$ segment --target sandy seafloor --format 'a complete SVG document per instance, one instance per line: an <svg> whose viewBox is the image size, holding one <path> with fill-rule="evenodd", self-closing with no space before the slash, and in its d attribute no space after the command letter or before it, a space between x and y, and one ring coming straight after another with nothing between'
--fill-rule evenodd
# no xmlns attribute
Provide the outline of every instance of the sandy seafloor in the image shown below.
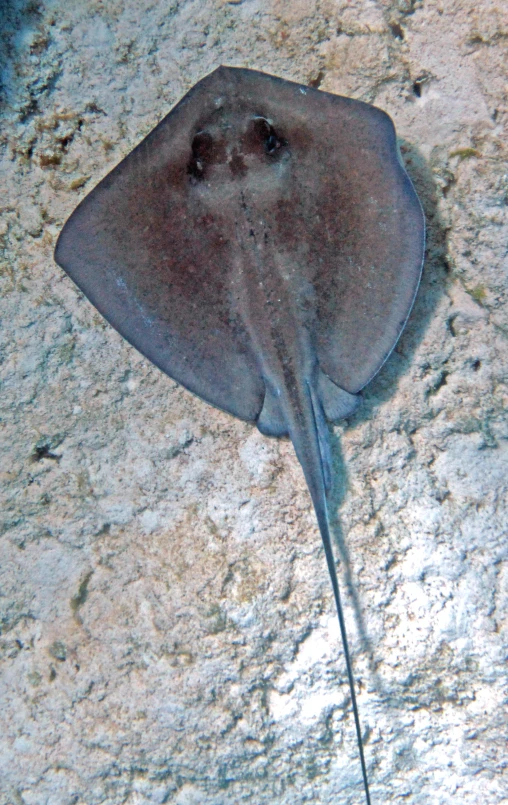
<svg viewBox="0 0 508 805"><path fill-rule="evenodd" d="M350 705L329 580L307 491L290 443L263 438L257 430L207 406L153 368L106 324L51 259L58 230L79 201L171 108L195 82L220 64L251 67L379 105L396 121L404 160L425 207L429 230L424 278L413 314L395 353L367 389L359 413L334 429L335 483L331 504L335 533L347 539L351 582L345 594L373 803L493 805L508 800L506 681L507 376L508 196L507 154L508 16L501 0L420 1L316 0L181 0L0 0L2 101L0 123L1 365L0 802L4 805L146 805L255 805L350 804L363 801Z"/></svg>

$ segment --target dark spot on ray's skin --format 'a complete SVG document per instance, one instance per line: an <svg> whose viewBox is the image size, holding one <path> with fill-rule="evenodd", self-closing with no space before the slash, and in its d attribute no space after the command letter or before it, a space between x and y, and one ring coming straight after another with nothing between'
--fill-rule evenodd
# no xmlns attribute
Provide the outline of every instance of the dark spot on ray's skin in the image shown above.
<svg viewBox="0 0 508 805"><path fill-rule="evenodd" d="M210 132L205 130L199 131L193 136L191 147L191 156L187 168L187 172L190 176L191 180L200 181L206 178L209 168L213 165L223 164L227 158L224 136L215 136Z"/></svg>
<svg viewBox="0 0 508 805"><path fill-rule="evenodd" d="M213 215L209 213L205 215L200 219L200 223L203 227L208 228L214 225L215 220Z"/></svg>
<svg viewBox="0 0 508 805"><path fill-rule="evenodd" d="M370 799L353 673L338 586L327 507L333 465L326 421L342 420L356 410L359 391L369 382L394 348L412 306L419 282L424 250L424 218L414 189L398 158L395 132L389 116L371 106L319 91L320 73L310 88L249 70L221 67L197 84L146 138L84 200L67 222L56 245L55 258L102 314L124 337L165 373L208 402L250 423L269 436L289 435L305 475L321 534L341 631L366 801ZM56 458L44 442L33 459ZM444 372L433 392L447 381Z"/></svg>
<svg viewBox="0 0 508 805"><path fill-rule="evenodd" d="M243 156L235 149L229 162L229 166L233 177L244 177L247 173L248 168L245 163Z"/></svg>
<svg viewBox="0 0 508 805"><path fill-rule="evenodd" d="M288 141L279 133L275 129L268 119L262 116L256 116L253 119L244 137L244 146L246 153L260 154L261 150L267 155L273 157L279 156L282 150L288 146Z"/></svg>
<svg viewBox="0 0 508 805"><path fill-rule="evenodd" d="M207 132L198 132L194 137L192 143L192 156L188 166L188 172L191 177L198 181L204 179L206 170L212 159L214 150L214 145L212 136Z"/></svg>

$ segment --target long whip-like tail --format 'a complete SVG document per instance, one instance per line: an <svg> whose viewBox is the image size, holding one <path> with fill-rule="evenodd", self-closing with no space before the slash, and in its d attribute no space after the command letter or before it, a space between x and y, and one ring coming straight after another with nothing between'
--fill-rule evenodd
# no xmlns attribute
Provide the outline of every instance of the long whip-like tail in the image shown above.
<svg viewBox="0 0 508 805"><path fill-rule="evenodd" d="M323 457L319 442L328 437L323 431L321 411L317 408L320 404L311 387L307 386L306 393L308 397L307 404L303 406L302 414L305 421L300 428L296 418L290 433L296 452L304 473L313 503L324 547L325 555L331 581L338 617L347 671L364 787L367 805L371 805L371 801L363 745L360 721L350 653L332 545L328 514L325 479L326 475L323 465Z"/></svg>

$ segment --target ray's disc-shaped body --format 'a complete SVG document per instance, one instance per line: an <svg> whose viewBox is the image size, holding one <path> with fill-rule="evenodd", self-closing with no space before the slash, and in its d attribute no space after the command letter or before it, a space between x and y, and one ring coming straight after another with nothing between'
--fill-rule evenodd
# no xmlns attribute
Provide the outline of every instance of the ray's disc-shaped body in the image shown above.
<svg viewBox="0 0 508 805"><path fill-rule="evenodd" d="M424 221L419 201L399 158L394 128L389 116L375 107L249 70L221 67L198 83L163 120L81 203L63 228L54 257L114 328L166 373L210 403L248 421L256 422L262 433L290 436L304 471L319 522L341 624L368 802L369 798L352 677L330 539L325 494L331 478L326 418L333 421L352 413L358 403L357 392L373 377L394 347L409 314L420 279L424 245Z"/></svg>

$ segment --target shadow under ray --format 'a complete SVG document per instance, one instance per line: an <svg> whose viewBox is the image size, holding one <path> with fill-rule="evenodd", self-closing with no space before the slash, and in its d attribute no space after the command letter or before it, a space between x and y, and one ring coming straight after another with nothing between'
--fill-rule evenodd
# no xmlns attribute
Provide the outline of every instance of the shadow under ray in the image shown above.
<svg viewBox="0 0 508 805"><path fill-rule="evenodd" d="M447 231L439 215L437 200L437 188L430 170L419 150L409 143L403 141L400 145L405 167L415 187L425 213L427 235L424 267L421 284L407 325L393 353L362 394L363 403L355 414L345 422L345 429L352 428L372 418L380 405L390 400L396 391L398 381L413 362L415 353L423 338L444 290L448 268L446 261L446 239ZM339 517L339 512L348 491L348 480L347 467L342 454L339 435L331 428L330 436L335 469L333 486L329 496L329 503L332 532L342 567L342 575L349 601L352 607L357 631L363 653L367 656L370 671L378 693L386 700L390 698L390 694L377 670L379 663L376 659L373 643L367 630L358 593L353 580L352 564L346 539Z"/></svg>
<svg viewBox="0 0 508 805"><path fill-rule="evenodd" d="M362 392L363 403L355 414L348 421L348 425L352 427L371 418L376 408L381 404L388 401L396 392L398 381L407 371L413 362L416 351L424 336L443 293L449 271L449 267L446 259L447 247L447 228L441 218L438 209L438 190L432 173L423 156L417 147L405 141L401 141L400 146L405 167L418 195L424 211L426 222L426 238L425 259L421 282L409 319L392 353L376 375Z"/></svg>

